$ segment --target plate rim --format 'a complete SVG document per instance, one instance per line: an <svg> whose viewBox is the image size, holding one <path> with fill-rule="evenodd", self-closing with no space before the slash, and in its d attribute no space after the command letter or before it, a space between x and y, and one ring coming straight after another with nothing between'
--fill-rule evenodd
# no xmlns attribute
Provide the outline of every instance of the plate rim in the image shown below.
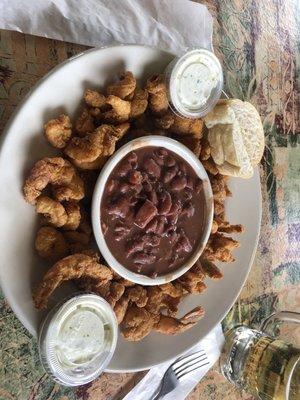
<svg viewBox="0 0 300 400"><path fill-rule="evenodd" d="M65 65L70 63L87 54L111 48L136 47L147 48L158 51L167 55L176 56L172 53L152 46L137 44L113 44L115 45L97 47L88 49L65 60L55 66L46 74L37 81L20 102L12 113L4 128L0 138L0 167L2 164L2 155L9 132L14 122L24 105L33 93L54 73ZM258 199L259 209L257 210L258 224L257 231L250 260L248 264L247 271L240 287L236 295L232 300L226 309L223 316L216 322L210 330L210 332L223 320L239 296L249 275L257 250L260 235L262 215L262 199L260 175L258 166L255 170L257 174L257 188L259 197ZM29 328L25 319L19 312L17 315L15 304L8 300L7 292L3 284L1 274L0 276L0 284L5 300L9 305L14 313L16 318L20 321L23 326L33 337L37 337L36 333ZM112 369L108 368L104 371L112 373L126 373L143 371L160 364L152 364L147 367L139 368L119 368L121 369L114 368ZM195 345L198 341L188 346L182 351L175 356L166 358L163 362L167 362L184 354L187 350Z"/></svg>

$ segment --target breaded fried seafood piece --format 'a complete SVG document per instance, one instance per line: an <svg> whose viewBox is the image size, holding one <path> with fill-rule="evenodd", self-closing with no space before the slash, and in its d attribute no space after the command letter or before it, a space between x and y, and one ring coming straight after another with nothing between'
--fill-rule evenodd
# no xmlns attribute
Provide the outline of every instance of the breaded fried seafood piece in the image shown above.
<svg viewBox="0 0 300 400"><path fill-rule="evenodd" d="M144 308L140 308L134 305L133 305L128 308L124 318L122 322L122 327L121 331L124 338L129 341L138 341L142 339L150 333L159 320L159 315L155 315L150 313Z"/></svg>
<svg viewBox="0 0 300 400"><path fill-rule="evenodd" d="M34 304L37 309L42 309L47 307L48 299L53 292L62 282L75 279L79 279L85 277L91 278L97 280L99 286L103 285L112 279L112 273L109 268L96 262L93 257L83 254L77 253L62 259L52 266L45 275L33 295Z"/></svg>
<svg viewBox="0 0 300 400"><path fill-rule="evenodd" d="M146 88L149 94L149 107L152 112L157 114L161 114L165 113L168 109L168 104L169 106L167 95L167 91L163 75L154 75L148 79L146 84Z"/></svg>
<svg viewBox="0 0 300 400"><path fill-rule="evenodd" d="M46 138L50 144L54 147L61 149L65 147L70 138L72 134L72 125L69 116L65 115L66 114L62 114L56 119L52 119L47 122L44 126L44 133Z"/></svg>
<svg viewBox="0 0 300 400"><path fill-rule="evenodd" d="M88 249L89 247L90 241L90 237L91 236L86 233L77 231L66 231L65 233L64 231L64 236L68 244L70 254L72 254L80 252L80 253Z"/></svg>
<svg viewBox="0 0 300 400"><path fill-rule="evenodd" d="M103 115L104 120L105 120L110 123L119 123L124 122L128 120L130 116L131 107L131 103L129 101L123 100L119 97L113 95L109 95L106 100L106 104L112 107L109 110L104 112Z"/></svg>
<svg viewBox="0 0 300 400"><path fill-rule="evenodd" d="M67 220L63 227L63 229L68 230L76 230L79 226L81 218L81 213L79 204L74 202L66 202L64 205L65 210L67 214Z"/></svg>
<svg viewBox="0 0 300 400"><path fill-rule="evenodd" d="M63 205L60 203L46 196L40 196L37 200L36 205L36 209L37 213L43 214L44 217L47 223L55 227L61 227L67 223L68 219L68 215Z"/></svg>
<svg viewBox="0 0 300 400"><path fill-rule="evenodd" d="M126 71L125 73L120 76L120 80L117 82L108 86L107 89L107 94L109 95L113 95L118 97L121 99L126 99L126 98L131 96L133 93L136 87L136 80L131 71Z"/></svg>
<svg viewBox="0 0 300 400"><path fill-rule="evenodd" d="M134 93L133 98L131 102L131 105L130 118L137 118L142 115L145 111L148 105L148 94L147 90L142 89L137 87Z"/></svg>
<svg viewBox="0 0 300 400"><path fill-rule="evenodd" d="M83 199L85 195L85 189L83 180L81 179L77 173L73 176L73 179L68 184L58 185L53 185L52 188L52 193L55 199L60 202L65 201L71 201L75 202L79 201Z"/></svg>
<svg viewBox="0 0 300 400"><path fill-rule="evenodd" d="M90 133L94 131L95 127L94 120L92 116L89 111L90 110L84 109L83 110L77 119L75 123L75 128L79 136L84 136L88 133Z"/></svg>
<svg viewBox="0 0 300 400"><path fill-rule="evenodd" d="M189 312L183 317L179 319L169 316L161 315L159 320L157 324L155 325L153 329L158 332L165 334L172 335L176 334L181 333L191 328L203 317L205 313L204 309L200 305Z"/></svg>
<svg viewBox="0 0 300 400"><path fill-rule="evenodd" d="M75 174L75 170L71 163L61 157L55 157L51 158L45 158L37 162L31 170L27 179L26 180L23 188L25 200L29 203L34 205L37 199L48 184L60 185L64 185L69 184L72 180Z"/></svg>
<svg viewBox="0 0 300 400"><path fill-rule="evenodd" d="M35 243L35 248L40 256L40 257L51 260L58 260L63 257L65 257L68 253L68 245L62 233L53 227L48 226L44 226L39 229L36 236Z"/></svg>
<svg viewBox="0 0 300 400"><path fill-rule="evenodd" d="M106 101L106 97L102 94L94 90L87 89L84 94L84 99L87 105L91 107L100 108L104 106Z"/></svg>
<svg viewBox="0 0 300 400"><path fill-rule="evenodd" d="M115 144L117 140L117 135L119 131L116 132L114 128L110 125L100 125L94 132L90 133L85 136L81 138L77 137L72 138L68 145L64 150L66 155L72 159L80 163L87 163L95 161L99 156L103 156L110 155L114 152L115 148Z"/></svg>

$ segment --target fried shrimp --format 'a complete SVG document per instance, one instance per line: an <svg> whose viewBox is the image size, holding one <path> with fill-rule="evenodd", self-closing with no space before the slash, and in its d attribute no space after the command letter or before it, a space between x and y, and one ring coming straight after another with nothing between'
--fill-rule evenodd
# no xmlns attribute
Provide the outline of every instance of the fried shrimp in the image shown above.
<svg viewBox="0 0 300 400"><path fill-rule="evenodd" d="M133 286L128 288L127 287L126 294L131 302L135 303L137 307L145 307L146 304L148 299L147 291L145 287L138 285Z"/></svg>
<svg viewBox="0 0 300 400"><path fill-rule="evenodd" d="M75 174L72 180L68 184L60 185L53 185L52 187L52 191L53 195L56 200L61 202L64 201L79 201L83 199L85 195L85 189L83 180L78 176L80 175Z"/></svg>
<svg viewBox="0 0 300 400"><path fill-rule="evenodd" d="M51 260L58 260L63 257L65 257L68 253L68 245L62 233L53 227L48 226L44 226L39 229L36 236L35 243L35 248L40 256L40 257Z"/></svg>
<svg viewBox="0 0 300 400"><path fill-rule="evenodd" d="M181 117L177 116L179 115L174 114L174 120L173 124L169 127L170 132L180 135L189 135L195 138L200 139L202 138L203 132L203 120L201 119L192 119Z"/></svg>
<svg viewBox="0 0 300 400"><path fill-rule="evenodd" d="M131 96L135 90L136 86L136 80L132 73L133 72L127 71L125 73L120 76L120 80L114 84L109 85L107 89L107 94L109 95L113 95L118 97L121 99L126 99L126 98Z"/></svg>
<svg viewBox="0 0 300 400"><path fill-rule="evenodd" d="M70 254L71 253L72 254L80 252L83 252L89 248L90 240L90 235L87 234L83 232L73 231L66 231L65 233L64 231L64 236L68 244Z"/></svg>
<svg viewBox="0 0 300 400"><path fill-rule="evenodd" d="M33 297L35 306L38 309L42 309L47 307L48 299L53 292L62 282L75 279L79 279L85 277L91 278L97 280L99 286L103 285L112 279L112 273L109 268L96 262L92 257L84 254L74 254L64 258L57 262L45 275L34 293Z"/></svg>
<svg viewBox="0 0 300 400"><path fill-rule="evenodd" d="M87 89L84 94L84 99L87 105L91 107L100 108L104 106L106 101L106 99L104 95L94 90Z"/></svg>
<svg viewBox="0 0 300 400"><path fill-rule="evenodd" d="M78 203L72 202L68 202L63 205L67 214L67 220L63 227L63 229L68 230L76 230L79 226L81 218L80 205L79 207Z"/></svg>
<svg viewBox="0 0 300 400"><path fill-rule="evenodd" d="M216 265L209 261L204 259L201 259L201 265L205 275L212 279L217 280L221 279L223 276L222 272L219 269Z"/></svg>
<svg viewBox="0 0 300 400"><path fill-rule="evenodd" d="M37 213L43 214L46 221L51 225L55 227L61 227L67 223L68 219L68 215L63 205L60 203L46 196L40 196L37 200L36 205L36 209Z"/></svg>
<svg viewBox="0 0 300 400"><path fill-rule="evenodd" d="M102 125L93 132L88 134L82 138L78 137L73 137L64 151L72 160L74 160L80 164L83 163L89 163L95 161L100 156L105 156L110 155L114 152L115 148L115 144L118 138L118 133L120 136L120 131L116 132L114 128L110 125Z"/></svg>
<svg viewBox="0 0 300 400"><path fill-rule="evenodd" d="M156 114L161 114L165 113L168 109L168 102L166 86L165 84L163 75L154 75L148 79L146 84L146 88L149 94L149 107L152 112Z"/></svg>
<svg viewBox="0 0 300 400"><path fill-rule="evenodd" d="M90 133L94 131L95 127L93 118L89 111L90 110L84 109L81 114L77 119L75 123L75 127L76 131L79 136L84 136L88 133Z"/></svg>
<svg viewBox="0 0 300 400"><path fill-rule="evenodd" d="M150 313L144 308L140 308L133 305L128 308L124 318L122 322L122 327L121 332L125 339L131 341L137 341L142 339L149 334L159 320L159 316Z"/></svg>
<svg viewBox="0 0 300 400"><path fill-rule="evenodd" d="M61 149L65 147L70 138L72 134L72 125L69 117L65 114L61 114L57 119L52 119L44 125L44 133L46 138L51 145L57 148Z"/></svg>
<svg viewBox="0 0 300 400"><path fill-rule="evenodd" d="M142 115L145 111L148 105L148 94L147 90L139 89L141 88L136 88L135 92L134 93L133 98L131 102L131 105L130 118L137 118Z"/></svg>
<svg viewBox="0 0 300 400"><path fill-rule="evenodd" d="M158 332L165 334L172 335L176 334L181 333L191 328L203 317L205 312L203 308L199 306L189 312L183 317L179 319L170 316L160 315L160 318L157 324L154 325L153 329Z"/></svg>
<svg viewBox="0 0 300 400"><path fill-rule="evenodd" d="M118 324L122 324L121 323L123 320L127 310L129 303L129 298L125 296L122 296L116 303L114 307L114 311L117 319Z"/></svg>
<svg viewBox="0 0 300 400"><path fill-rule="evenodd" d="M60 157L55 157L53 158L45 158L37 162L31 170L27 179L26 180L23 188L25 200L29 203L34 205L37 199L48 184L63 185L69 184L72 180L75 174L75 170L70 162Z"/></svg>
<svg viewBox="0 0 300 400"><path fill-rule="evenodd" d="M109 95L106 100L106 104L112 107L107 111L103 112L103 117L107 122L114 123L119 123L124 122L128 120L130 116L131 107L131 103L129 101L123 100L119 97L113 95Z"/></svg>

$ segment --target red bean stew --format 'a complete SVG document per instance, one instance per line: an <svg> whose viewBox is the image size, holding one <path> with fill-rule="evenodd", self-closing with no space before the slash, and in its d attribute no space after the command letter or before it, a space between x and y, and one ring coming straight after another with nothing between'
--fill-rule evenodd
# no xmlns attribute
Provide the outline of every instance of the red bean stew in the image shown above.
<svg viewBox="0 0 300 400"><path fill-rule="evenodd" d="M110 175L105 186L101 204L101 226L107 245L114 256L123 266L134 272L153 277L171 272L182 266L194 251L202 236L205 218L205 202L202 182L188 163L182 158L167 149L148 146L131 152L119 162Z"/></svg>

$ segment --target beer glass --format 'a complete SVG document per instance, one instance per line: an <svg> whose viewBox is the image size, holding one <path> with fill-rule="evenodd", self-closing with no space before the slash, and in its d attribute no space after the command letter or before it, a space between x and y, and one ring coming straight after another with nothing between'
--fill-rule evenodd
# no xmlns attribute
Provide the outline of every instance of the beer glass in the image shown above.
<svg viewBox="0 0 300 400"><path fill-rule="evenodd" d="M265 400L300 400L300 349L276 337L274 331L278 322L287 322L300 323L300 313L284 311L273 314L264 320L259 330L255 330L245 326L239 326L229 331L225 334L225 343L220 360L220 365L222 373L229 381L258 399Z"/></svg>

